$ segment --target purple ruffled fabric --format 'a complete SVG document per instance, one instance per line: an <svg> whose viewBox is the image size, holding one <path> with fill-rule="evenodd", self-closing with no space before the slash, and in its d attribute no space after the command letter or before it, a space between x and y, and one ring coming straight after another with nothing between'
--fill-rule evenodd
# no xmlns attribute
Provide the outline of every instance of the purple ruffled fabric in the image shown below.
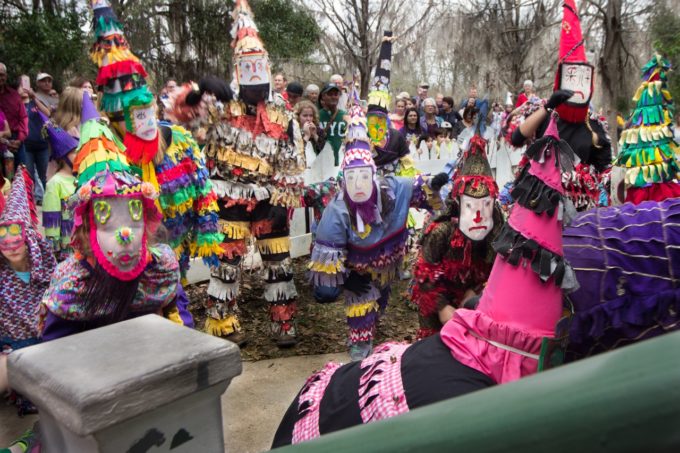
<svg viewBox="0 0 680 453"><path fill-rule="evenodd" d="M61 220L61 212L55 211L43 211L43 228L56 228L60 226Z"/></svg>

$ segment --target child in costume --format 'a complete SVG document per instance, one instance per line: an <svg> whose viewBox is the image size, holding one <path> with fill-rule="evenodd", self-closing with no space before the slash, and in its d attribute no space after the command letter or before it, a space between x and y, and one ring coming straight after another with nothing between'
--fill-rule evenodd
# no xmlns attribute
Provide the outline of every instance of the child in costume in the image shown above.
<svg viewBox="0 0 680 453"><path fill-rule="evenodd" d="M6 206L0 218L0 295L0 381L4 381L6 386L5 369L5 355L15 350L38 342L38 332L35 327L34 317L41 299L48 285L56 264L50 243L41 236L38 229L38 221L32 194L32 180L23 166L16 171ZM16 395L12 395L19 408L20 415L35 410L29 402ZM0 386L0 393L7 389Z"/></svg>
<svg viewBox="0 0 680 453"><path fill-rule="evenodd" d="M216 265L222 250L220 244L222 237L218 230L216 197L211 186L203 155L190 133L182 127L156 121L156 108L154 96L149 91L145 80L146 72L141 62L130 50L123 34L121 25L107 0L92 0L94 15L93 27L97 38L90 55L99 68L97 84L102 91L101 108L109 116L112 126L124 140L126 155L136 173L153 186L159 194L157 202L163 216L163 223L169 234L169 242L178 258L183 279L189 267L190 257L201 257L209 265Z"/></svg>
<svg viewBox="0 0 680 453"><path fill-rule="evenodd" d="M226 236L222 245L224 250L219 265L212 268L208 293L206 330L215 335L238 335L244 340L237 314L240 289L242 259L247 249L247 242L253 237L263 262L260 277L265 282L264 298L269 305L271 334L281 348L296 344L297 291L295 287L290 256L289 221L291 210L302 206L304 192L302 174L305 169L305 150L299 126L283 103L272 102L270 82L271 76L268 55L261 40L247 0L237 0L232 15L234 78L232 86L238 97L225 105L226 122L215 122L212 130L207 130L205 151L210 163L212 181L219 198L219 220L221 231Z"/></svg>
<svg viewBox="0 0 680 453"><path fill-rule="evenodd" d="M78 140L70 135L39 112L44 122L43 132L47 137L51 152L50 157L57 161L57 171L47 182L43 199L43 223L46 238L52 241L53 248L58 261L63 261L71 251L70 245L73 226L71 210L68 206L68 201L75 191L75 178L73 174L72 163L75 159Z"/></svg>
<svg viewBox="0 0 680 453"><path fill-rule="evenodd" d="M406 252L406 243L408 236L406 225L409 206L440 209L439 189L448 179L444 173L430 179L419 176L414 179L389 177L377 178L376 167L371 154L371 143L367 133L366 120L355 96L355 105L350 108L351 117L345 144L345 153L342 164L344 187L342 193L338 194L324 211L317 229L310 263L311 279L315 286L343 287L349 331L350 354L353 360L361 360L370 354L376 323L380 315L386 308L390 290L390 283L396 276Z"/></svg>
<svg viewBox="0 0 680 453"><path fill-rule="evenodd" d="M424 228L423 236L420 240L421 246L414 269L414 282L411 295L412 302L418 306L420 326L417 338L423 338L437 333L452 314L453 309L461 307L467 299L479 293L488 279L495 256L491 244L497 237L504 222L502 214L496 202L498 191L485 152L487 142L478 135L472 138L469 149L463 154L454 178L448 212L436 218Z"/></svg>
<svg viewBox="0 0 680 453"><path fill-rule="evenodd" d="M563 221L563 190L561 184L561 164L569 165L570 159L559 148L569 148L558 140L556 125L552 122L544 137L527 151L531 159L530 166L516 185L530 188L530 194L517 202L496 243L497 256L489 279L476 310L458 309L439 333L412 345L391 343L382 345L370 356L363 360L342 366L333 362L310 377L287 411L274 438L273 447L302 442L330 432L399 415L415 408L498 384L507 383L536 372L542 359L540 355L554 339L556 325L562 313L562 291L573 289L575 282L573 272L562 256L561 225Z"/></svg>
<svg viewBox="0 0 680 453"><path fill-rule="evenodd" d="M628 126L621 134L619 142L621 149L613 164L626 169L625 183L627 190L625 200L636 204L648 200L660 201L680 196L680 185L677 181L680 177L680 168L675 157L680 151L680 145L674 140L673 125L673 116L674 108L673 101L667 86L667 72L671 69L669 61L656 54L642 69L642 83L633 97L636 105L627 122Z"/></svg>
<svg viewBox="0 0 680 453"><path fill-rule="evenodd" d="M564 0L558 64L554 87L555 91L548 101L525 120L512 134L512 145L519 147L534 136L541 137L545 132L550 120L548 111L554 109L560 115L557 124L561 138L568 143L579 159L570 173L563 175L563 184L576 209L580 211L598 206L600 199L599 185L602 173L610 167L612 158L611 145L606 126L595 116L589 114L589 105L594 89L594 67L587 62L580 22L574 0ZM524 158L519 167L523 167L528 162Z"/></svg>

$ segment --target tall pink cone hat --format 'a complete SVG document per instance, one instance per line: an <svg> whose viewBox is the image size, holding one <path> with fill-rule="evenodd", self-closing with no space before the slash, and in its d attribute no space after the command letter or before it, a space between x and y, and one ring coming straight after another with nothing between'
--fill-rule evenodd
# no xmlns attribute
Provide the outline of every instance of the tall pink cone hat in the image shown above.
<svg viewBox="0 0 680 453"><path fill-rule="evenodd" d="M563 19L561 25L561 31L559 51L558 66L555 80L554 89L571 89L575 94L568 101L556 108L561 119L568 122L577 123L584 122L588 113L589 104L594 90L594 67L588 63L577 7L574 0L563 0Z"/></svg>
<svg viewBox="0 0 680 453"><path fill-rule="evenodd" d="M536 372L544 339L554 339L556 326L563 313L562 292L575 290L577 285L574 272L564 258L562 243L562 228L570 210L565 204L560 176L563 169L573 167L574 154L567 143L559 139L554 115L544 136L526 151L531 162L516 179L512 195L515 202L508 221L493 245L497 256L488 281L476 310L458 309L451 320L442 328L441 338L450 348L454 357L462 363L488 375L498 383L506 383Z"/></svg>

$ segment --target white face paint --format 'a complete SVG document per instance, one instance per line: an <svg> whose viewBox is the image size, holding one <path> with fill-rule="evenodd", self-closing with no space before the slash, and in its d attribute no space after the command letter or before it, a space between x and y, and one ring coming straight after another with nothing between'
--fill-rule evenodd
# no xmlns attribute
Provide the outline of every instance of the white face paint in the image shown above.
<svg viewBox="0 0 680 453"><path fill-rule="evenodd" d="M344 170L345 183L348 195L353 202L358 203L364 202L370 199L374 190L373 177L373 171L371 167L355 167Z"/></svg>
<svg viewBox="0 0 680 453"><path fill-rule="evenodd" d="M144 140L151 140L155 138L158 131L155 113L155 108L151 106L133 109L131 113L133 121L134 130L134 135Z"/></svg>
<svg viewBox="0 0 680 453"><path fill-rule="evenodd" d="M459 226L461 231L465 236L474 241L481 241L487 236L493 227L493 210L494 202L491 196L476 198L466 195L460 195L460 213Z"/></svg>

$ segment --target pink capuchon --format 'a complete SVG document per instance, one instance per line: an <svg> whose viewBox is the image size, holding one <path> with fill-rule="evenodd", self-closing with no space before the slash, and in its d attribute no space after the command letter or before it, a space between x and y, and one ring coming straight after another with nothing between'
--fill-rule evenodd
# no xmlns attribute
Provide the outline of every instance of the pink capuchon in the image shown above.
<svg viewBox="0 0 680 453"><path fill-rule="evenodd" d="M534 213L533 199L545 192L539 189L524 206L518 202L513 206L508 222L494 245L498 253L488 281L476 310L458 309L441 331L441 338L451 350L454 357L462 363L488 375L498 383L510 382L536 371L543 337L555 337L555 328L562 314L562 287L570 287L573 272L563 258L561 202L557 203L551 215L547 212ZM560 151L559 140L553 117L547 133L527 154L532 156L530 173L545 183L559 178L561 171L557 155Z"/></svg>

